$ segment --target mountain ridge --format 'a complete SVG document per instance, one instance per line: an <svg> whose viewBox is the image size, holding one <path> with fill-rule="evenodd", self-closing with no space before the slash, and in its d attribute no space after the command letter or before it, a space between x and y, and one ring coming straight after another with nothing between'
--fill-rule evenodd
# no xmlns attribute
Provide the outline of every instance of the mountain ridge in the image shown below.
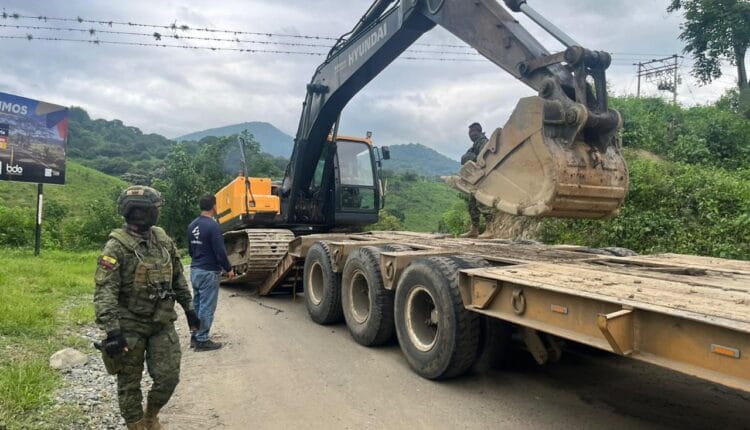
<svg viewBox="0 0 750 430"><path fill-rule="evenodd" d="M291 155L293 147L294 138L285 133L270 123L259 121L251 121L241 123L211 128L187 134L174 138L176 142L187 141L199 141L203 138L209 136L222 137L241 133L245 130L249 131L261 145L261 151L271 155L283 157L288 159Z"/></svg>
<svg viewBox="0 0 750 430"><path fill-rule="evenodd" d="M441 176L455 174L460 167L460 163L431 148L419 143L402 144L390 145L391 153L391 159L383 162L383 167L394 172L410 172L425 176ZM249 121L241 123L207 129L191 133L175 138L176 141L198 141L209 136L221 137L240 133L245 130L249 131L260 144L262 151L272 155L287 158L291 156L294 139L270 123L258 121Z"/></svg>
<svg viewBox="0 0 750 430"><path fill-rule="evenodd" d="M460 163L433 149L419 143L407 143L409 144L390 145L391 159L383 161L383 168L389 170L396 172L412 172L422 176L440 176L453 175L457 173L460 167Z"/></svg>

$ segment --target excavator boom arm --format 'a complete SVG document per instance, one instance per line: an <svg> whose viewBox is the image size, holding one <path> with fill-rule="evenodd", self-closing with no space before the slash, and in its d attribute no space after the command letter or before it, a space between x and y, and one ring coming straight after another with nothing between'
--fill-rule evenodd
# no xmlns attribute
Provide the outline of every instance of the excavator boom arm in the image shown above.
<svg viewBox="0 0 750 430"><path fill-rule="evenodd" d="M308 85L293 152L284 182L285 206L283 212L287 222L295 222L297 200L310 185L317 161L332 129L346 105L359 91L426 32L438 25L448 30L495 64L540 93L546 99L558 101L545 115L568 124L570 130L559 132L570 138L586 127L596 128L597 132L590 132L590 145L604 151L610 145L619 123L619 115L607 108L604 72L610 61L608 54L571 46L566 51L552 55L495 0L376 0L345 40L343 36L316 71ZM512 10L519 10L526 2L522 0L505 0ZM587 74L595 79L596 93L586 81ZM470 192L476 191L470 187L458 187Z"/></svg>

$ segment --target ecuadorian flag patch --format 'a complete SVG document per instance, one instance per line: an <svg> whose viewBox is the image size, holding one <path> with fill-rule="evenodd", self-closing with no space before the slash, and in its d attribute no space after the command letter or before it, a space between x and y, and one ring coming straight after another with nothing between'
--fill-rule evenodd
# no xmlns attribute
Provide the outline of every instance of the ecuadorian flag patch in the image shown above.
<svg viewBox="0 0 750 430"><path fill-rule="evenodd" d="M109 270L113 270L117 263L117 259L113 257L104 255L99 258L98 264L103 267Z"/></svg>

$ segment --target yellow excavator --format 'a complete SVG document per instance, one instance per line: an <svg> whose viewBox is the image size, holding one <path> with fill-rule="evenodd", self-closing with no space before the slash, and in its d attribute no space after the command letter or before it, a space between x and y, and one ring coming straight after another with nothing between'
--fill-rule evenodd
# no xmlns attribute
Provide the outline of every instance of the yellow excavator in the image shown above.
<svg viewBox="0 0 750 430"><path fill-rule="evenodd" d="M269 178L250 178L244 173L217 193L218 220L223 229L230 259L238 274L236 282L250 283L261 282L285 254L289 241L298 235L353 229L376 222L382 201L380 162L389 156L387 148L375 148L370 138L338 136L340 114L350 99L424 34L439 25L475 49L478 53L539 93L520 100L504 127L496 129L476 160L463 165L454 186L475 196L480 203L514 215L577 218L606 218L618 213L628 189L628 170L620 149L619 131L623 124L618 112L609 108L605 72L612 60L608 53L584 48L530 7L525 0L504 0L505 7L495 0L376 0L350 32L341 36L314 73L307 90L292 155L282 183L274 185ZM523 13L567 47L562 52L550 53L514 18L510 11Z"/></svg>

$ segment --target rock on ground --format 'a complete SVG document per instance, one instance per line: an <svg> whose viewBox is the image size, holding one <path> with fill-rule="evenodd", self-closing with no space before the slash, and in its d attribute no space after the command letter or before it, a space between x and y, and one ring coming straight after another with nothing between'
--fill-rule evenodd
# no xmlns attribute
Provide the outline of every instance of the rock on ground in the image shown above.
<svg viewBox="0 0 750 430"><path fill-rule="evenodd" d="M86 364L88 360L88 356L85 354L73 348L65 348L55 353L50 357L49 362L50 367L59 370L66 370Z"/></svg>
<svg viewBox="0 0 750 430"><path fill-rule="evenodd" d="M102 361L99 351L95 350L92 346L85 356L87 360L85 364L62 371L66 383L55 394L54 399L58 407L67 406L75 406L83 412L83 416L80 420L68 427L73 430L107 429L120 429L124 427L124 422L120 416L117 395L116 377L108 374ZM84 339L89 343L100 340L102 334L94 327L83 327L77 335ZM142 380L142 390L144 397L151 387L152 383L151 379L145 370Z"/></svg>

